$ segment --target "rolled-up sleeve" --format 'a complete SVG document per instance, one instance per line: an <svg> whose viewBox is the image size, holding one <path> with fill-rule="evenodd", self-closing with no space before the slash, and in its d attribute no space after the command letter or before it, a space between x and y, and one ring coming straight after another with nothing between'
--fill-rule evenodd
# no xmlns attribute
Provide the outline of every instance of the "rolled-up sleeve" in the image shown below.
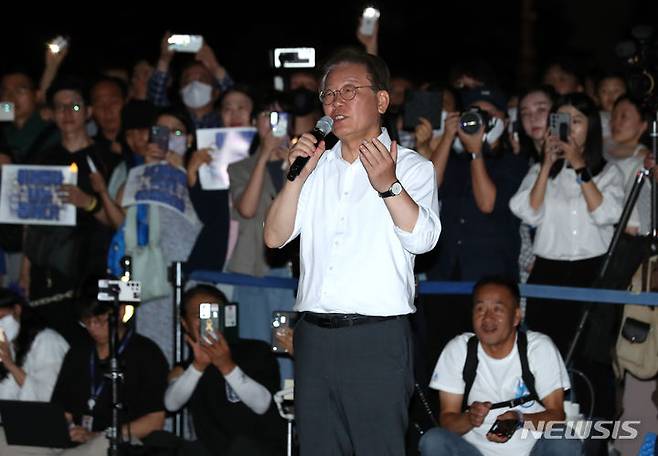
<svg viewBox="0 0 658 456"><path fill-rule="evenodd" d="M404 249L413 254L421 254L431 250L437 244L441 231L441 226L439 214L438 190L434 168L431 162L427 161L414 166L403 176L399 177L401 184L419 208L418 218L412 231L407 232L394 225L394 230Z"/></svg>
<svg viewBox="0 0 658 456"><path fill-rule="evenodd" d="M529 171L523 180L515 195L509 200L509 206L512 213L526 223L532 226L538 226L543 220L545 210L543 205L537 210L533 209L530 204L530 194L539 174L540 165L536 163Z"/></svg>
<svg viewBox="0 0 658 456"><path fill-rule="evenodd" d="M595 224L599 226L611 225L618 222L622 211L624 200L624 185L623 174L619 167L611 163L597 184L598 189L602 195L603 199L601 203L594 211L590 212L590 216Z"/></svg>

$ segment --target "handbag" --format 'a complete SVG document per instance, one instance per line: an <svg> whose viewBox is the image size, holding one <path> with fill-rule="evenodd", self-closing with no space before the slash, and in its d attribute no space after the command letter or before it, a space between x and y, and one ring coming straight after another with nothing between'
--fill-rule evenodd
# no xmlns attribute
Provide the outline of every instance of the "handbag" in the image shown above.
<svg viewBox="0 0 658 456"><path fill-rule="evenodd" d="M168 281L167 268L159 243L160 239L160 225L159 208L154 205L148 205L148 243L142 246L138 244L137 227L137 206L128 207L124 230L125 254L132 257L132 272L133 280L141 282L141 298L142 302L166 296L172 293L172 288Z"/></svg>

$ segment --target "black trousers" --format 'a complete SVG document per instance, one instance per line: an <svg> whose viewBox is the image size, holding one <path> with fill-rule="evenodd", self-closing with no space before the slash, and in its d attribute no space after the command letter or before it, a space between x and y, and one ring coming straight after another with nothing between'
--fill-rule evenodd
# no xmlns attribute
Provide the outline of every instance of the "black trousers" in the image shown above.
<svg viewBox="0 0 658 456"><path fill-rule="evenodd" d="M389 320L344 328L320 328L302 318L296 326L294 334L295 358L295 410L301 456L399 456L405 454L405 435L408 424L408 408L413 389L412 341L409 323L406 318Z"/></svg>
<svg viewBox="0 0 658 456"><path fill-rule="evenodd" d="M588 321L576 347L572 367L584 373L592 383L595 397L593 414L598 418L613 419L615 414L615 386L611 360L608 354L612 349L614 338L609 335L615 332L614 319L615 306L607 304L594 304ZM565 358L576 333L579 322L586 303L573 301L534 299L528 299L525 320L528 329L541 332L551 337L563 356ZM590 287L598 274L603 258L599 257L576 261L558 261L537 257L533 270L527 283L575 287ZM579 377L573 377L573 386L582 409L586 413L590 405L588 388Z"/></svg>

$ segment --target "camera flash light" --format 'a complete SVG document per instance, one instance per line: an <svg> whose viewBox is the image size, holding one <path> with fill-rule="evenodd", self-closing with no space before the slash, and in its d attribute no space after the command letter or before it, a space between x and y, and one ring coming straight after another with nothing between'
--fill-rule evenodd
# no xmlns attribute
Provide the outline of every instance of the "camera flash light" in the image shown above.
<svg viewBox="0 0 658 456"><path fill-rule="evenodd" d="M363 12L363 16L364 18L373 19L378 19L380 16L380 11L377 9L371 6L365 8Z"/></svg>

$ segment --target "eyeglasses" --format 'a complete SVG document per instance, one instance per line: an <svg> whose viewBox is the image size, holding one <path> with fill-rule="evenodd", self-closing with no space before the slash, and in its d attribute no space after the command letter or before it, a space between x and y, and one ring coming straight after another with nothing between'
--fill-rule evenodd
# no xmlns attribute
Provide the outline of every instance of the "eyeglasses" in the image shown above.
<svg viewBox="0 0 658 456"><path fill-rule="evenodd" d="M348 84L337 90L331 90L329 89L321 91L319 97L320 101L325 105L329 105L334 103L337 94L345 101L350 101L354 99L357 93L357 90L361 88L367 88L365 87L374 88L370 85L355 86L351 84Z"/></svg>
<svg viewBox="0 0 658 456"><path fill-rule="evenodd" d="M55 104L54 106L54 110L58 112L70 111L75 112L80 112L82 108L82 104L80 103L75 103L73 104Z"/></svg>

